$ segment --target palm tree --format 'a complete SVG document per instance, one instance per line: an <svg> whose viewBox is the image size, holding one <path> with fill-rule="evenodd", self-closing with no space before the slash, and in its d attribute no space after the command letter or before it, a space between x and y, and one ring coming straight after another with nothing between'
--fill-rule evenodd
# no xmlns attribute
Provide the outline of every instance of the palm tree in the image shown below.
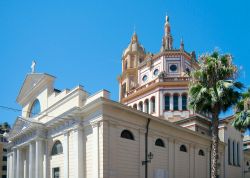
<svg viewBox="0 0 250 178"><path fill-rule="evenodd" d="M200 58L199 62L200 68L196 70L191 73L191 77L189 91L189 102L190 108L196 112L203 113L209 113L211 117L212 125L211 132L212 130L212 145L211 156L212 160L211 167L211 178L216 178L217 174L218 143L219 140L218 135L219 118L219 114L228 110L232 106L236 104L239 100L241 96L240 90L243 88L243 84L236 81L237 68L232 62L231 55L221 55L217 52L213 52L212 54L205 55Z"/></svg>
<svg viewBox="0 0 250 178"><path fill-rule="evenodd" d="M237 104L235 108L235 119L232 123L233 126L238 130L242 131L248 129L250 129L250 105L249 107L250 101L250 88L248 88L248 90L242 94L242 98Z"/></svg>

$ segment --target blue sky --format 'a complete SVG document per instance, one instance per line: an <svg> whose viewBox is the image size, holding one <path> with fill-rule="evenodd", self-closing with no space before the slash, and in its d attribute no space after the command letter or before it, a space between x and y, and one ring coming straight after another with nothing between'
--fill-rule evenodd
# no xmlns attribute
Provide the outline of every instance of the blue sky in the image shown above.
<svg viewBox="0 0 250 178"><path fill-rule="evenodd" d="M0 78L1 82L0 93L0 105L21 109L15 100L26 74L30 72L31 61L36 59L38 72L44 72L57 76L56 89L71 88L79 84L83 85L88 92L93 93L104 88L111 92L112 99L118 100L118 86L117 77L121 72L121 53L128 45L135 26L140 41L147 51L155 53L160 49L166 12L170 17L170 23L175 47L179 48L180 40L183 36L186 51L196 50L197 56L217 48L223 53L230 52L234 57L234 62L241 67L240 79L248 87L250 83L249 74L250 62L250 15L248 11L250 4L248 0L237 1L217 0L202 1L198 0L143 0L128 0L124 1L110 0L105 1L97 0L86 1L80 0L48 0L38 1L0 0ZM12 124L20 112L16 112L0 109L0 122L7 121Z"/></svg>

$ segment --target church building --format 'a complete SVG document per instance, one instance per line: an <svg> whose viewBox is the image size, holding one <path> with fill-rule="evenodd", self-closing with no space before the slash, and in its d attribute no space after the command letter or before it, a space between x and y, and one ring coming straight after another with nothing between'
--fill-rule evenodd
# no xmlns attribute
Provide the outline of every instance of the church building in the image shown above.
<svg viewBox="0 0 250 178"><path fill-rule="evenodd" d="M195 53L185 51L183 39L178 49L173 47L173 38L171 34L169 18L166 17L161 48L157 54L148 53L139 42L138 35L134 33L128 46L122 54L122 74L118 77L119 85L119 102L110 100L110 93L105 89L91 95L81 85L71 89L58 90L54 84L56 78L49 74L36 72L34 62L32 72L27 74L16 100L22 107L22 113L16 120L8 137L7 178L153 178L210 178L211 154L211 123L208 115L194 112L188 108L188 95L189 73L199 67ZM229 124L232 118L225 118L221 123L219 129L220 143L219 141L218 172L218 178L227 178L250 177L248 171L250 160L250 154L243 152L243 135Z"/></svg>

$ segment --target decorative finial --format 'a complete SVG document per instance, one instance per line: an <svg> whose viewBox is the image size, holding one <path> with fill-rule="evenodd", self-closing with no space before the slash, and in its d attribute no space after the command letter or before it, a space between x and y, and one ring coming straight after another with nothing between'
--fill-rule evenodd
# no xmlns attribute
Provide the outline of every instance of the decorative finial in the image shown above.
<svg viewBox="0 0 250 178"><path fill-rule="evenodd" d="M181 38L180 49L183 50L184 50L184 43L183 38Z"/></svg>
<svg viewBox="0 0 250 178"><path fill-rule="evenodd" d="M31 73L35 73L36 62L33 60L31 66Z"/></svg>
<svg viewBox="0 0 250 178"><path fill-rule="evenodd" d="M134 23L134 32L133 32L135 35L136 31L136 25Z"/></svg>
<svg viewBox="0 0 250 178"><path fill-rule="evenodd" d="M169 23L169 17L166 13L166 23Z"/></svg>

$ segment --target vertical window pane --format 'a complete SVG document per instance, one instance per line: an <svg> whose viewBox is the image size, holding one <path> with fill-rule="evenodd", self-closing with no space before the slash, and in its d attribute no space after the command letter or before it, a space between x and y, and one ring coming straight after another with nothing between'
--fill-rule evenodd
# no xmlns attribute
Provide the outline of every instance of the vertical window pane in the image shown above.
<svg viewBox="0 0 250 178"><path fill-rule="evenodd" d="M182 97L182 110L187 110L187 97L188 96L184 95Z"/></svg>
<svg viewBox="0 0 250 178"><path fill-rule="evenodd" d="M178 97L179 99L178 95L174 95L173 97L174 101L174 110L179 110L178 105L179 104L178 101Z"/></svg>
<svg viewBox="0 0 250 178"><path fill-rule="evenodd" d="M152 101L152 111L154 114L155 110L155 98L152 98L151 103Z"/></svg>
<svg viewBox="0 0 250 178"><path fill-rule="evenodd" d="M59 168L53 168L53 178L59 178L60 177L60 173Z"/></svg>
<svg viewBox="0 0 250 178"><path fill-rule="evenodd" d="M231 164L231 152L230 154L231 150L230 147L231 147L230 143L231 145L230 140L229 138L228 140L228 164Z"/></svg>
<svg viewBox="0 0 250 178"><path fill-rule="evenodd" d="M240 161L239 148L239 143L237 143L237 165L240 166Z"/></svg>
<svg viewBox="0 0 250 178"><path fill-rule="evenodd" d="M149 105L148 98L145 102L145 112L148 113L149 113Z"/></svg>
<svg viewBox="0 0 250 178"><path fill-rule="evenodd" d="M233 158L233 163L235 166L235 144L233 140L233 156L232 154Z"/></svg>
<svg viewBox="0 0 250 178"><path fill-rule="evenodd" d="M169 95L165 95L165 110L168 110L166 111L170 110L170 96Z"/></svg>

